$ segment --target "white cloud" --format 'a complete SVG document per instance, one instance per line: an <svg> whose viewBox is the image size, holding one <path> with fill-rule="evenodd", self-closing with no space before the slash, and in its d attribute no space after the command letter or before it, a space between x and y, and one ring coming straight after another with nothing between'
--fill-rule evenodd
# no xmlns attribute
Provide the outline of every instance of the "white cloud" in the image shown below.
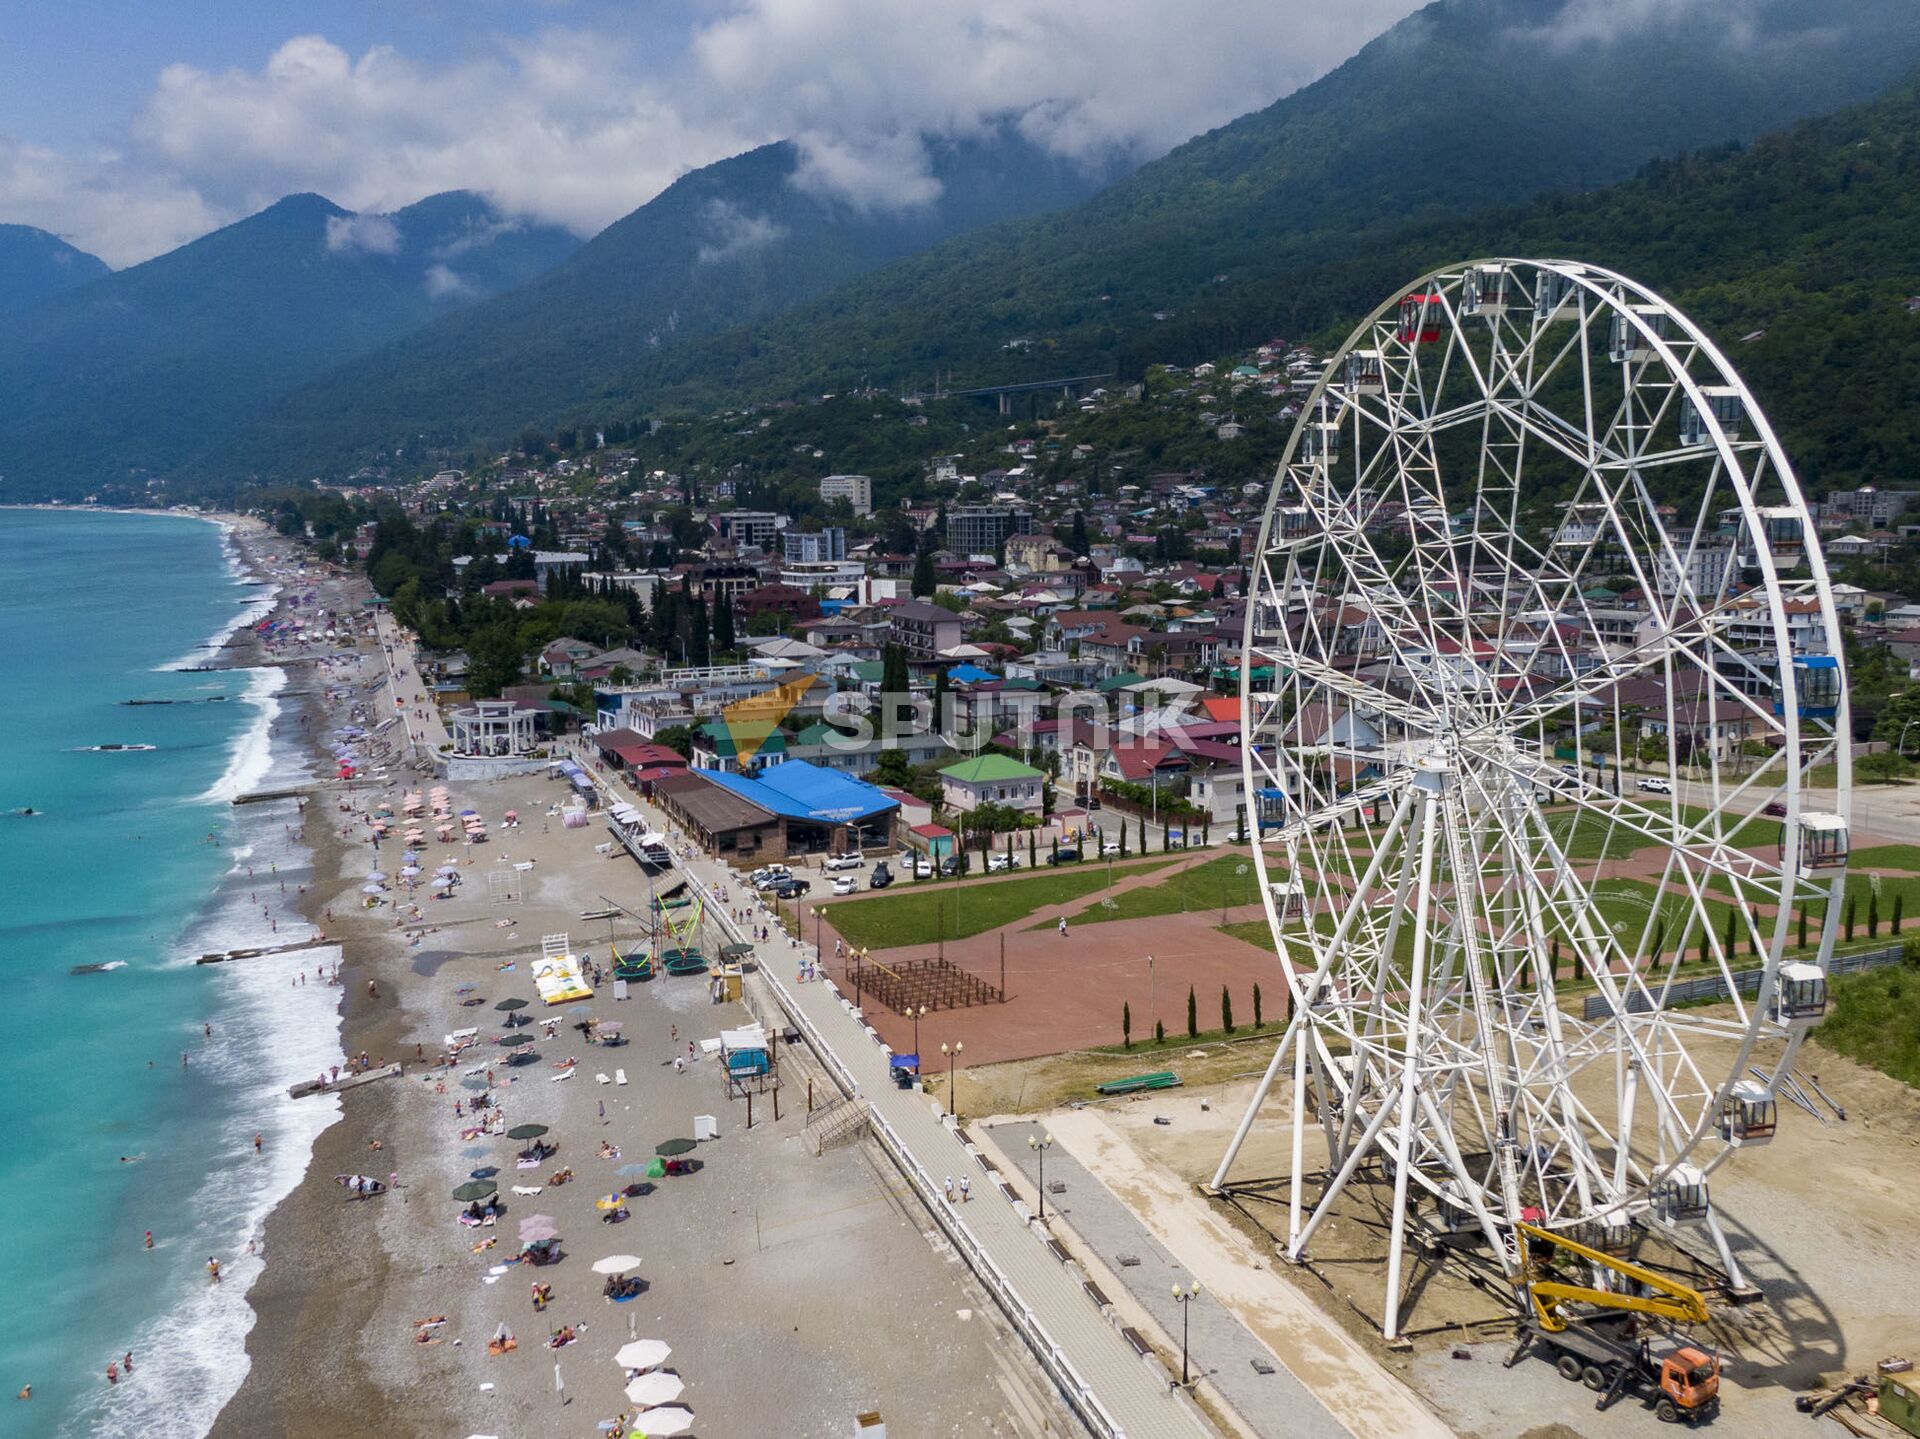
<svg viewBox="0 0 1920 1439"><path fill-rule="evenodd" d="M392 255L399 252L401 241L399 228L390 217L378 214L357 214L345 216L329 216L326 223L326 245L330 252Z"/></svg>
<svg viewBox="0 0 1920 1439"><path fill-rule="evenodd" d="M703 264L719 262L772 243L785 235L785 228L765 216L748 214L729 202L714 200L707 205L704 217L709 237L697 250L696 261Z"/></svg>
<svg viewBox="0 0 1920 1439"><path fill-rule="evenodd" d="M445 264L436 264L428 267L424 277L424 286L428 295L433 298L458 297L474 293L473 288L466 279Z"/></svg>
<svg viewBox="0 0 1920 1439"><path fill-rule="evenodd" d="M615 34L555 27L525 38L485 38L462 57L427 64L382 45L355 56L318 34L289 38L256 69L167 65L111 156L36 152L31 175L0 139L0 218L46 225L119 263L150 255L293 192L313 190L354 211L390 211L439 190L476 189L507 211L590 233L649 199L684 172L773 139L798 138L808 188L867 206L921 204L937 192L920 136L970 136L1011 120L1032 140L1066 157L1151 156L1308 82L1415 7L1415 0L1219 0L1201 15L1165 0L976 0L965 6L928 5L924 0L693 0L688 42L662 58Z"/></svg>

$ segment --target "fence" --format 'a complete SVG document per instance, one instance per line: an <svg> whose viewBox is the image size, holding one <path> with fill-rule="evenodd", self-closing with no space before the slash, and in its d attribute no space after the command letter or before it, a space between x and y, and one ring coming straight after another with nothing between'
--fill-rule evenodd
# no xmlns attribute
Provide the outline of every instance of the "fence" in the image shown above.
<svg viewBox="0 0 1920 1439"><path fill-rule="evenodd" d="M1677 980L1665 988L1666 1007L1672 1007L1693 1002L1723 1000L1730 997L1726 977L1717 974L1688 980ZM1834 956L1829 967L1829 974L1853 973L1882 967L1900 962L1904 953L1904 945ZM1627 1013L1646 1013L1655 1010L1660 990L1632 990L1625 995ZM1603 995L1590 995L1584 999L1583 1020L1594 1021L1607 1018L1614 1012L1610 1001ZM1744 995L1756 995L1764 972L1761 968L1736 972L1732 977L1738 992Z"/></svg>

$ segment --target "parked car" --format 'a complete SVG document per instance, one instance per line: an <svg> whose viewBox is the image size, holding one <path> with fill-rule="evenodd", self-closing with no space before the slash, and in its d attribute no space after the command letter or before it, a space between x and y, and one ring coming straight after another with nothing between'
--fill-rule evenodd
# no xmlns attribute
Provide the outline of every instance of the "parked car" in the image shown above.
<svg viewBox="0 0 1920 1439"><path fill-rule="evenodd" d="M858 880L854 876L842 874L834 877L831 883L831 891L834 896L841 896L856 893L858 889Z"/></svg>
<svg viewBox="0 0 1920 1439"><path fill-rule="evenodd" d="M750 881L754 889L761 892L767 892L792 879L792 871L784 865L773 865L754 871L750 877Z"/></svg>
<svg viewBox="0 0 1920 1439"><path fill-rule="evenodd" d="M830 855L823 862L823 869L830 871L840 871L861 868L865 862L864 857L857 853L841 855Z"/></svg>
<svg viewBox="0 0 1920 1439"><path fill-rule="evenodd" d="M1637 783L1637 788L1642 791L1663 794L1669 794L1673 793L1671 783L1664 778L1652 777L1640 779Z"/></svg>
<svg viewBox="0 0 1920 1439"><path fill-rule="evenodd" d="M1022 860L1016 855L1005 851L989 856L987 863L987 872L992 873L1007 872L1019 868Z"/></svg>
<svg viewBox="0 0 1920 1439"><path fill-rule="evenodd" d="M1093 796L1088 799L1086 803L1086 808L1091 812L1095 812L1101 810L1102 806L1102 800L1097 796Z"/></svg>
<svg viewBox="0 0 1920 1439"><path fill-rule="evenodd" d="M1785 819L1787 815L1787 806L1782 800L1770 799L1760 813L1767 815L1774 819Z"/></svg>
<svg viewBox="0 0 1920 1439"><path fill-rule="evenodd" d="M869 889L881 889L889 886L893 881L893 875L887 862L883 860L876 863L869 878Z"/></svg>
<svg viewBox="0 0 1920 1439"><path fill-rule="evenodd" d="M1046 862L1050 865L1056 865L1078 861L1080 857L1080 851L1073 847L1062 847L1053 851L1049 854Z"/></svg>
<svg viewBox="0 0 1920 1439"><path fill-rule="evenodd" d="M934 868L930 860L923 858L917 858L912 861L912 871L916 877L923 879L932 877L934 873Z"/></svg>
<svg viewBox="0 0 1920 1439"><path fill-rule="evenodd" d="M953 854L942 859L939 866L941 875L950 877L959 876L962 872L963 861L958 854Z"/></svg>
<svg viewBox="0 0 1920 1439"><path fill-rule="evenodd" d="M780 900L792 900L810 891L810 881L790 876L783 880L771 886L769 892Z"/></svg>
<svg viewBox="0 0 1920 1439"><path fill-rule="evenodd" d="M1109 840L1102 843L1100 847L1100 853L1103 857L1108 856L1116 856L1120 854L1122 849L1120 842L1116 840Z"/></svg>

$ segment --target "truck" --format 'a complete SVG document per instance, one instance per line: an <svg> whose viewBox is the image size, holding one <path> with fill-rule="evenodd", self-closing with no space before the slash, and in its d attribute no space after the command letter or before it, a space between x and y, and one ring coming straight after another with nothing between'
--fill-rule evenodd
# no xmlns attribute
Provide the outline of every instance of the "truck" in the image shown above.
<svg viewBox="0 0 1920 1439"><path fill-rule="evenodd" d="M1553 1358L1558 1373L1599 1393L1595 1408L1603 1411L1629 1391L1650 1401L1657 1417L1664 1422L1709 1422L1719 1411L1720 1360L1716 1352L1681 1333L1649 1324L1652 1319L1704 1324L1710 1317L1703 1295L1661 1273L1579 1243L1564 1235L1524 1222L1516 1226L1522 1257L1518 1282L1523 1308L1516 1347L1505 1361L1508 1368L1536 1350ZM1556 1274L1554 1262L1562 1253L1604 1272L1610 1287L1569 1282Z"/></svg>

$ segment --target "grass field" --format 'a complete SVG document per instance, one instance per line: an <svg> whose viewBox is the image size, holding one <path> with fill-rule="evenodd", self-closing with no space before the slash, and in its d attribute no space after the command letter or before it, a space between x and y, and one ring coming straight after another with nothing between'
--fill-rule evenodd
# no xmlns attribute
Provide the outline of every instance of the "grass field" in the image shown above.
<svg viewBox="0 0 1920 1439"><path fill-rule="evenodd" d="M1912 1086L1920 1086L1920 971L1902 964L1854 975L1835 976L1830 982L1828 1012L1813 1034L1823 1045Z"/></svg>
<svg viewBox="0 0 1920 1439"><path fill-rule="evenodd" d="M1097 905L1075 917L1075 923L1084 925L1259 903L1257 873L1251 858L1230 853L1169 876L1157 883L1118 894L1111 900L1112 909Z"/></svg>
<svg viewBox="0 0 1920 1439"><path fill-rule="evenodd" d="M1089 863L1038 874L966 884L927 884L901 888L877 898L829 904L829 918L838 932L855 947L881 949L969 937L1024 919L1041 908L1081 898L1108 887L1107 865ZM1115 878L1159 870L1178 857L1160 857L1114 866Z"/></svg>

